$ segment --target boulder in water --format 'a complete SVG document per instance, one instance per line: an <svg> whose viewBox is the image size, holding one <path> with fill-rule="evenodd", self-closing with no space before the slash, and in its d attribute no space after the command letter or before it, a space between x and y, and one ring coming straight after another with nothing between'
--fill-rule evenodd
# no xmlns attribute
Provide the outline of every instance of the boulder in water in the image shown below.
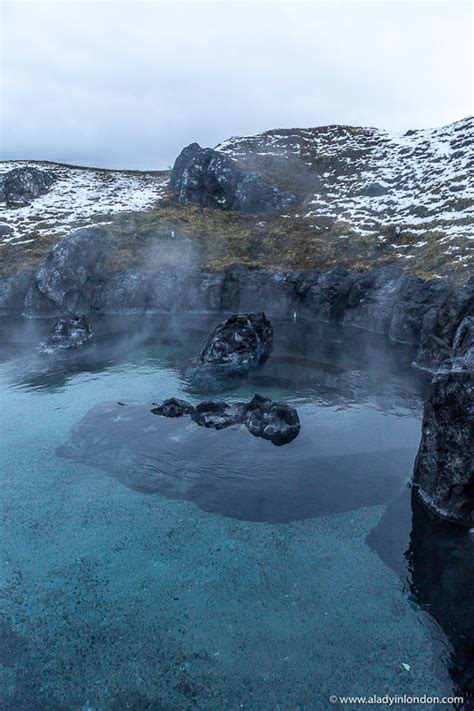
<svg viewBox="0 0 474 711"><path fill-rule="evenodd" d="M219 430L232 425L242 423L244 419L246 403L234 403L230 404L225 402L205 401L196 406L191 416L194 421L201 426L213 428Z"/></svg>
<svg viewBox="0 0 474 711"><path fill-rule="evenodd" d="M246 407L245 420L246 427L254 436L269 440L276 445L281 445L289 443L296 438L300 430L300 422L298 414L295 408L283 403L274 402L269 399L256 395Z"/></svg>
<svg viewBox="0 0 474 711"><path fill-rule="evenodd" d="M247 313L234 315L216 327L203 346L199 358L200 362L205 365L227 366L233 369L246 371L251 368L262 364L268 359L273 347L273 328L271 323L263 313Z"/></svg>
<svg viewBox="0 0 474 711"><path fill-rule="evenodd" d="M86 316L82 315L75 315L77 316L63 317L57 320L48 339L39 346L39 352L44 353L50 353L58 351L71 350L77 349L89 344L93 337L93 332L89 321Z"/></svg>
<svg viewBox="0 0 474 711"><path fill-rule="evenodd" d="M194 413L194 407L189 402L175 398L171 398L165 400L160 404L155 406L151 411L154 414L169 417L179 417Z"/></svg>
<svg viewBox="0 0 474 711"><path fill-rule="evenodd" d="M252 435L271 441L275 445L287 444L296 438L300 429L300 422L296 409L286 404L274 402L270 399L255 395L249 403L241 402L229 403L222 401L204 401L194 407L186 401L172 398L151 409L151 413L168 417L178 417L189 414L195 423L202 427L220 430L233 425L244 424Z"/></svg>

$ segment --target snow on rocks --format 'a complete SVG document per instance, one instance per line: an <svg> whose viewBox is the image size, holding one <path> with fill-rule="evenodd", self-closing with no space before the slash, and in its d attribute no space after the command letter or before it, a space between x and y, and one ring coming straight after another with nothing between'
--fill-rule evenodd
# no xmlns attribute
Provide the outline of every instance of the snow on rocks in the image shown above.
<svg viewBox="0 0 474 711"><path fill-rule="evenodd" d="M310 167L303 213L309 220L326 216L349 223L353 230L362 234L379 234L382 227L402 231L417 237L415 246L417 250L426 246L425 234L430 234L451 243L462 242L462 249L452 258L468 265L472 255L472 247L467 240L474 240L474 118L468 118L440 128L412 130L402 134L371 128L358 128L346 126L330 126L306 129L281 129L247 137L234 137L220 144L217 149L244 164L251 158L256 166L258 159L267 164L285 156L294 156ZM398 255L403 259L411 258L412 244L408 250ZM392 239L382 234L383 239Z"/></svg>
<svg viewBox="0 0 474 711"><path fill-rule="evenodd" d="M168 173L138 172L85 168L34 161L5 161L0 163L0 176L16 168L29 167L53 171L56 179L49 192L36 198L31 204L19 207L9 207L0 204L0 220L11 228L10 233L0 232L0 243L24 244L44 234L62 236L73 228L107 223L112 215L126 211L139 211L149 209L162 197L168 182Z"/></svg>

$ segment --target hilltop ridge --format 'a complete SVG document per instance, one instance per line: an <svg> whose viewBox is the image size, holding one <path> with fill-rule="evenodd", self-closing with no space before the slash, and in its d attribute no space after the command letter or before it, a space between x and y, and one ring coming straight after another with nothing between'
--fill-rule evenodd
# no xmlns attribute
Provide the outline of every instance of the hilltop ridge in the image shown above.
<svg viewBox="0 0 474 711"><path fill-rule="evenodd" d="M274 269L289 268L326 268L339 263L358 268L399 262L405 271L432 276L449 276L463 281L472 273L474 228L474 118L468 118L440 128L415 130L397 134L378 129L334 125L314 128L270 130L253 136L233 137L216 146L216 151L234 160L241 170L260 172L271 184L297 195L298 203L273 215L248 215L177 204L169 187L169 171L153 172L101 170L33 161L9 161L0 163L0 175L21 165L53 170L58 177L49 192L25 206L13 208L0 207L0 246L4 274L37 264L59 239L76 227L101 224L121 241L121 260L137 261L144 239L148 247L174 233L193 243L204 265L217 270L238 262Z"/></svg>

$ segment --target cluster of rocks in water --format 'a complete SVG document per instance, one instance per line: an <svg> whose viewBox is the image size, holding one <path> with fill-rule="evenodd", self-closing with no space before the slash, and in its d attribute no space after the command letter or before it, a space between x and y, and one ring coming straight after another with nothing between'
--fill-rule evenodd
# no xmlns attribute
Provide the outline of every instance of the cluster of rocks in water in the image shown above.
<svg viewBox="0 0 474 711"><path fill-rule="evenodd" d="M43 170L29 166L25 166L10 170L0 176L0 202L5 202L8 207L20 207L28 204L34 199L47 192L55 181L56 177L53 171Z"/></svg>
<svg viewBox="0 0 474 711"><path fill-rule="evenodd" d="M275 445L287 444L296 438L300 430L300 423L297 410L287 404L275 402L256 394L249 403L241 402L230 403L219 401L205 401L195 406L186 401L173 398L164 401L154 406L151 411L154 414L167 417L180 417L188 414L199 426L220 430L233 425L244 424L252 435L271 441Z"/></svg>
<svg viewBox="0 0 474 711"><path fill-rule="evenodd" d="M174 163L170 180L171 187L176 193L179 204L195 203L203 207L232 210L245 214L250 213L267 213L290 207L296 203L297 197L292 193L283 191L268 182L264 176L258 173L243 171L233 159L211 148L203 148L196 142L184 148Z"/></svg>
<svg viewBox="0 0 474 711"><path fill-rule="evenodd" d="M206 341L199 355L199 366L187 371L194 382L202 382L203 375L208 379L240 377L248 373L250 369L260 366L269 358L273 347L273 326L264 313L253 313L235 314L217 326ZM154 414L169 417L177 417L188 415L200 426L221 430L231 425L244 424L252 435L271 441L275 445L287 444L297 437L300 429L300 422L296 409L286 404L274 402L256 394L250 402L229 403L220 401L206 401L194 406L188 402L174 398L163 401L151 410Z"/></svg>
<svg viewBox="0 0 474 711"><path fill-rule="evenodd" d="M473 413L472 386L473 369L472 322L474 315L474 278L460 288L440 279L425 280L405 273L396 265L360 271L337 267L326 272L288 270L275 273L236 265L220 272L189 267L162 269L155 273L136 268L113 272L108 265L106 235L99 227L74 231L54 247L40 267L0 280L0 310L8 315L57 316L69 311L101 314L151 311L172 312L206 311L219 313L228 312L264 311L277 317L332 322L381 334L394 343L412 347L415 351L413 366L436 375L426 405L421 446L415 469L414 481L424 502L439 514L469 526L473 526L473 498L474 478L472 452ZM198 362L197 369L200 373L220 370L218 364Z"/></svg>

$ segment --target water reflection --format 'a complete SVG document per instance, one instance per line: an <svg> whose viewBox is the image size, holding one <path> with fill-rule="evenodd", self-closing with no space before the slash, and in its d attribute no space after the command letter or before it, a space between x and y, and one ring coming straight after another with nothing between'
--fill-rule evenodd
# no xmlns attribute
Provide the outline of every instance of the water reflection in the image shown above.
<svg viewBox="0 0 474 711"><path fill-rule="evenodd" d="M414 601L425 609L442 628L453 646L454 653L449 663L451 676L467 700L465 708L471 708L470 703L474 702L474 537L467 529L442 520L430 513L421 503L414 489L404 487L400 495L391 502L379 523L369 536L367 542L379 555L385 563L399 574L404 581Z"/></svg>

